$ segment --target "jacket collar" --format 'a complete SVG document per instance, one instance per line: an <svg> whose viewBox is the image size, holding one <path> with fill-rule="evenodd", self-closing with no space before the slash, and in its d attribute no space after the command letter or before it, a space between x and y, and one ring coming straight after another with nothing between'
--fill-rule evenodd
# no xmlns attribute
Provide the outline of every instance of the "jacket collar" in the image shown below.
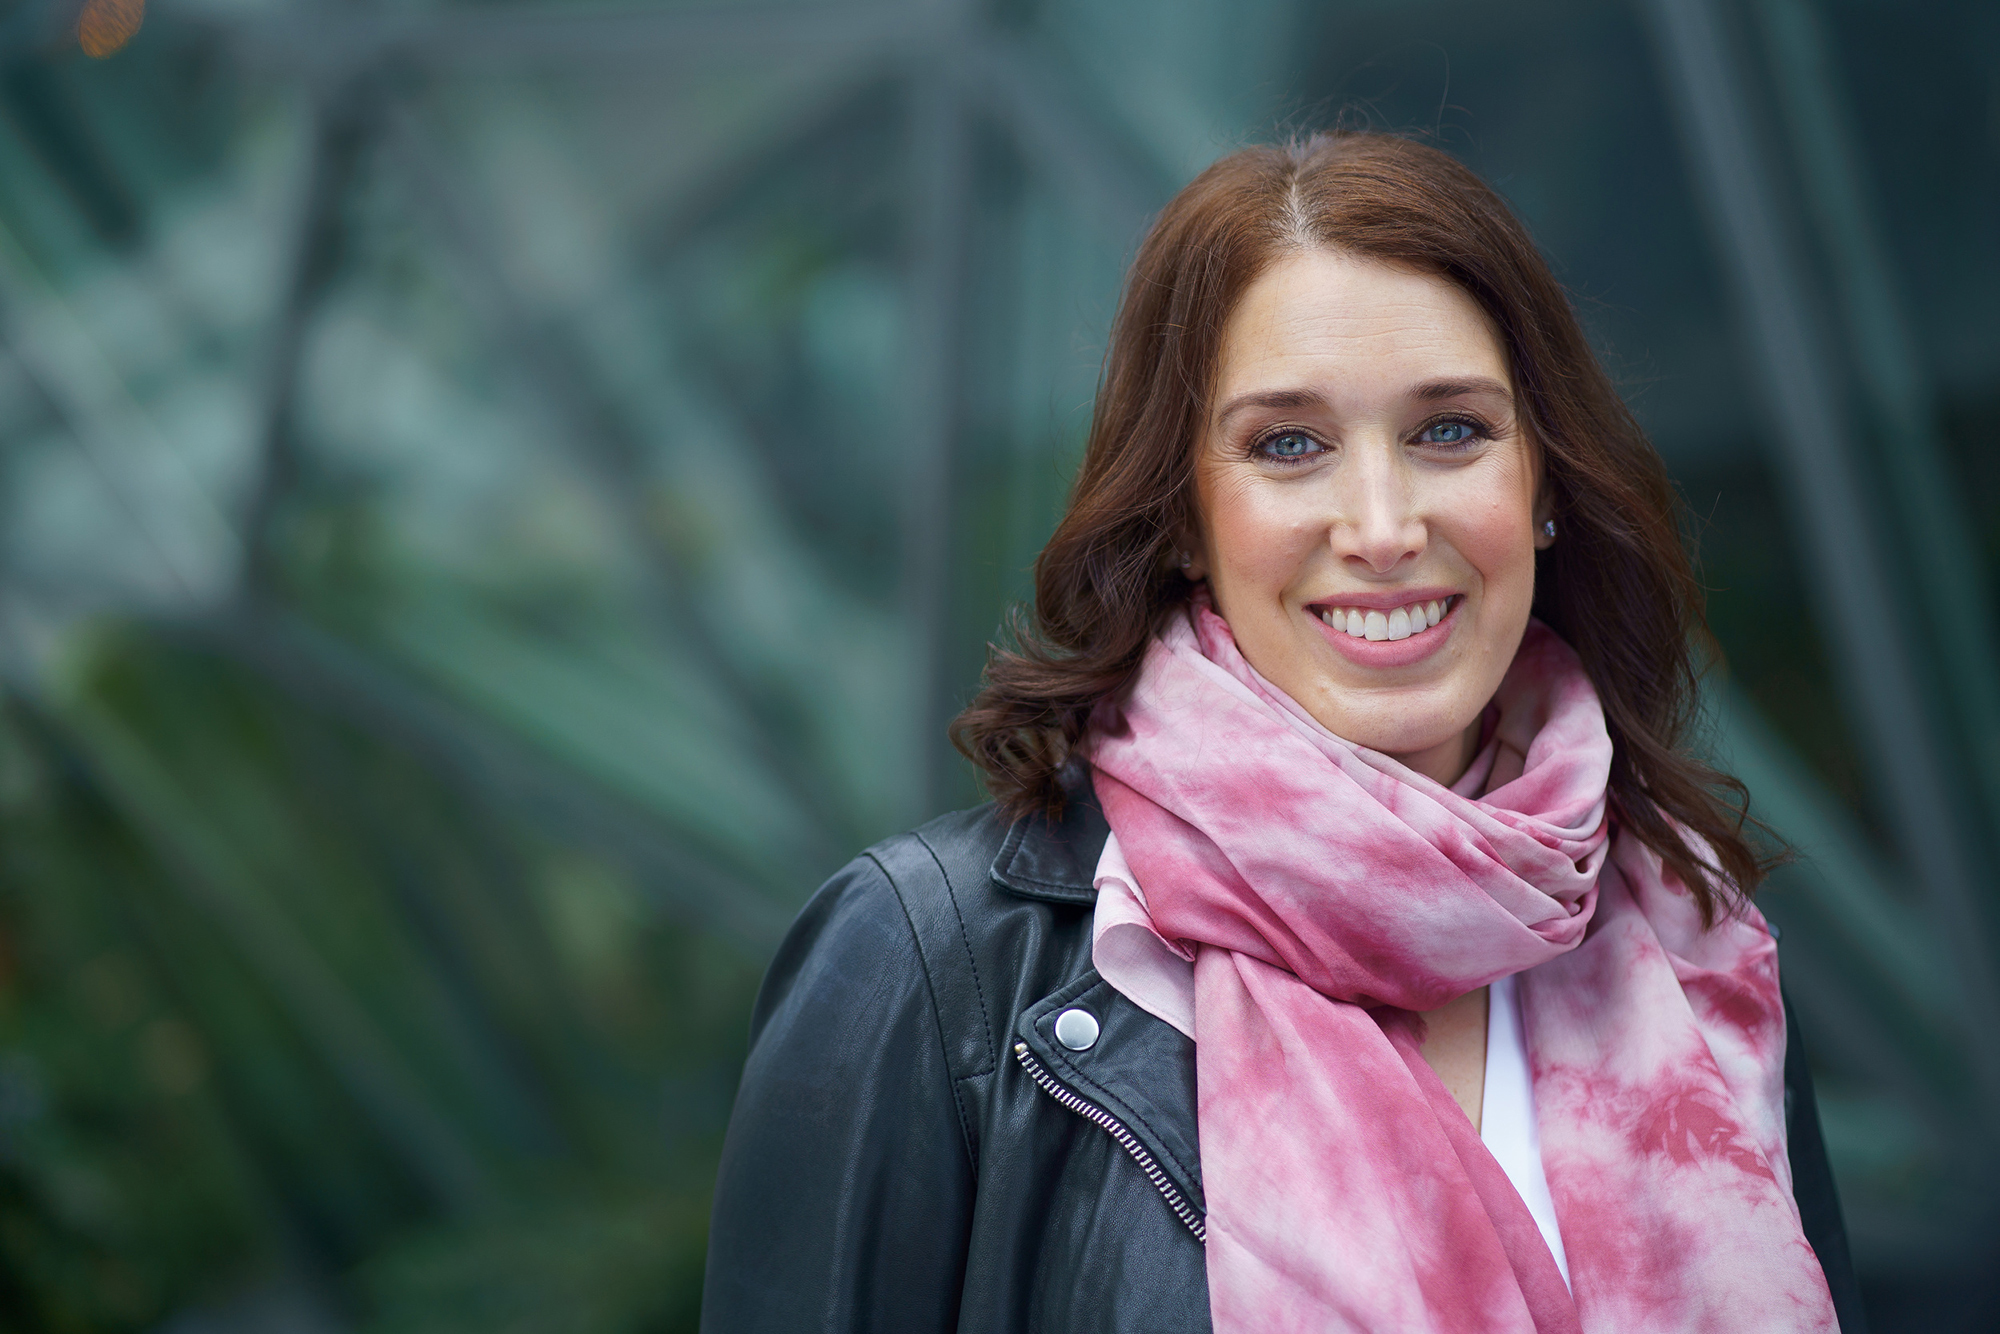
<svg viewBox="0 0 2000 1334"><path fill-rule="evenodd" d="M1095 902L1094 873L1110 830L1099 806L1086 768L1074 764L1064 776L1065 804L1061 819L1055 822L1037 814L1014 822L991 866L992 881L1019 897L1089 906Z"/></svg>

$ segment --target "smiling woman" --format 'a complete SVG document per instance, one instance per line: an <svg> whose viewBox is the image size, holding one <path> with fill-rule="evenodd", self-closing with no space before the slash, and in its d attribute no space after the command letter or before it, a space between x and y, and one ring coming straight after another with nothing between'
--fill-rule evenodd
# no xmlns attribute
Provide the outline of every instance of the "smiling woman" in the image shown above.
<svg viewBox="0 0 2000 1334"><path fill-rule="evenodd" d="M1506 352L1491 322L1462 290L1435 276L1322 247L1287 254L1250 285L1222 332L1214 414L1200 442L1194 467L1198 526L1181 569L1190 580L1207 579L1209 598L1247 660L1333 734L1387 755L1444 785L1458 781L1479 749L1483 711L1516 655L1533 600L1535 551L1550 545L1550 502L1535 448L1517 420ZM1422 1053L1478 1127L1486 1063L1487 989L1480 986L1429 1012ZM1521 774L1526 758L1502 738L1491 787Z"/></svg>
<svg viewBox="0 0 2000 1334"><path fill-rule="evenodd" d="M718 1187L703 1319L711 1330L892 1330L1825 1331L1856 1318L1853 1283L1803 1064L1791 1061L1773 939L1749 897L1761 874L1730 781L1686 749L1701 612L1663 467L1591 356L1558 285L1502 201L1447 155L1397 138L1352 133L1236 153L1213 166L1170 203L1140 251L1116 326L1071 508L1038 562L1036 608L954 731L997 799L871 849L814 897L768 975Z"/></svg>
<svg viewBox="0 0 2000 1334"><path fill-rule="evenodd" d="M1315 247L1286 255L1251 283L1223 330L1215 397L1219 405L1199 443L1194 471L1197 513L1185 575L1207 580L1214 605L1250 661L1333 733L1390 755L1446 785L1463 773L1479 744L1479 716L1514 656L1533 601L1536 549L1553 541L1541 528L1551 509L1536 450L1516 414L1507 353L1489 319L1462 290L1437 276Z"/></svg>

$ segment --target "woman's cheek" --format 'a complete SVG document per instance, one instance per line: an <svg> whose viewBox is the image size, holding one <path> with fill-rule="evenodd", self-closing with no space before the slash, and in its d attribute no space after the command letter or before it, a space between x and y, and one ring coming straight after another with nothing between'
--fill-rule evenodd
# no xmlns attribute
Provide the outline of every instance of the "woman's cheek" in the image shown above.
<svg viewBox="0 0 2000 1334"><path fill-rule="evenodd" d="M1534 555L1530 509L1525 505L1488 496L1455 510L1448 540L1478 579L1479 597L1475 622L1477 651L1480 657L1500 664L1510 660L1530 617L1533 601Z"/></svg>
<svg viewBox="0 0 2000 1334"><path fill-rule="evenodd" d="M1220 501L1212 521L1217 558L1242 581L1265 593L1281 593L1291 582L1308 554L1319 544L1326 522L1314 509L1270 488L1233 487Z"/></svg>
<svg viewBox="0 0 2000 1334"><path fill-rule="evenodd" d="M1525 579L1531 594L1534 557L1533 500L1531 490L1511 468L1499 475L1478 479L1486 484L1470 488L1453 509L1458 540L1454 543L1487 583L1489 596L1501 591L1491 585Z"/></svg>

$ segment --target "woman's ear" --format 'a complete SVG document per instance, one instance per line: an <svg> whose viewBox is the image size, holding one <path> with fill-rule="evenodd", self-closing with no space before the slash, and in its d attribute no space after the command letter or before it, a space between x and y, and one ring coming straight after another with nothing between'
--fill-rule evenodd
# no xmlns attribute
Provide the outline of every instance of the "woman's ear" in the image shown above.
<svg viewBox="0 0 2000 1334"><path fill-rule="evenodd" d="M1545 483L1539 493L1532 514L1534 529L1533 542L1536 550L1546 550L1555 543L1559 530L1554 519L1554 500Z"/></svg>
<svg viewBox="0 0 2000 1334"><path fill-rule="evenodd" d="M1207 578L1207 565L1202 546L1192 533L1183 532L1176 535L1171 560L1182 575L1193 583Z"/></svg>
<svg viewBox="0 0 2000 1334"><path fill-rule="evenodd" d="M1537 551L1546 550L1555 543L1558 533L1558 526L1555 521L1556 499L1549 475L1545 451L1535 433L1529 429L1527 437L1531 455L1534 483L1534 496L1531 514L1534 547Z"/></svg>

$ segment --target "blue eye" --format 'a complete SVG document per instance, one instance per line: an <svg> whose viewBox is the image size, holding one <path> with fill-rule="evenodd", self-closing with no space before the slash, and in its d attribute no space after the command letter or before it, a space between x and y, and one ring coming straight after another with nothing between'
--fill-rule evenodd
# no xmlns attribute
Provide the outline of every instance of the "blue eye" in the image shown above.
<svg viewBox="0 0 2000 1334"><path fill-rule="evenodd" d="M1302 459L1320 450L1319 443L1309 436L1298 432L1285 432L1260 442L1259 449L1267 457L1286 461Z"/></svg>
<svg viewBox="0 0 2000 1334"><path fill-rule="evenodd" d="M1420 443L1455 445L1467 443L1481 433L1473 423L1461 420L1446 420L1434 423L1425 429L1418 438Z"/></svg>

